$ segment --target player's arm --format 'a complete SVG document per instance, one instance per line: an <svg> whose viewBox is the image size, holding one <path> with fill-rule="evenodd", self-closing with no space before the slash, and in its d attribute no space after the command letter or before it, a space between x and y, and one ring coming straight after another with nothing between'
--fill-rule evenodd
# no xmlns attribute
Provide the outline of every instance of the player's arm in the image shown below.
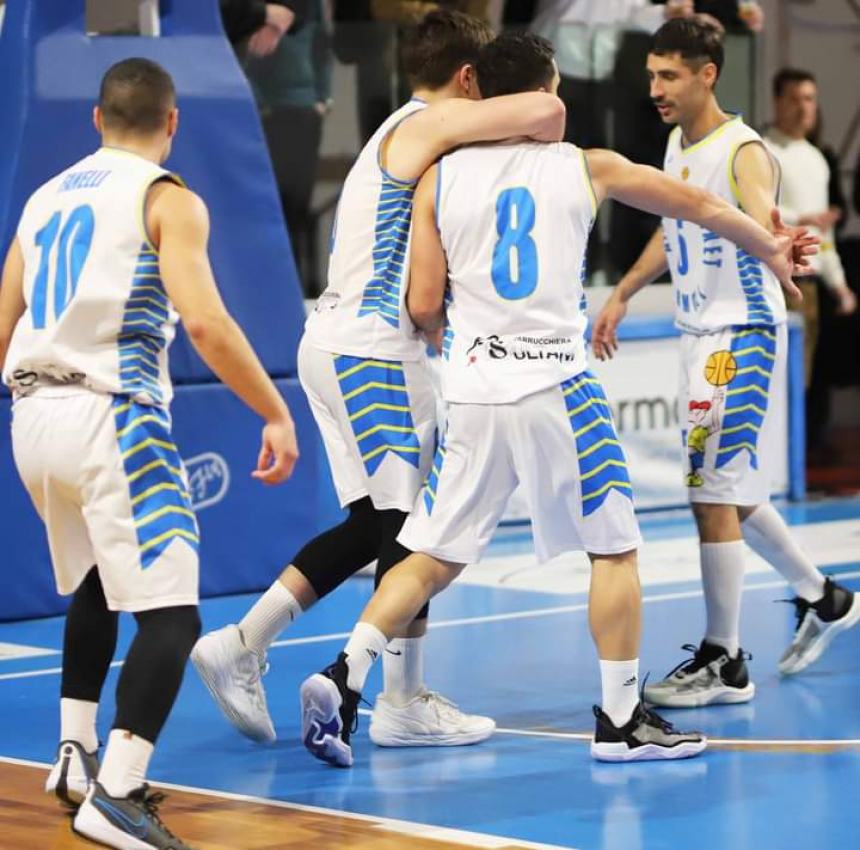
<svg viewBox="0 0 860 850"><path fill-rule="evenodd" d="M772 234L752 218L713 194L675 179L652 167L635 164L612 151L596 150L586 154L598 200L609 197L626 204L659 215L693 222L724 237L765 262L776 276L786 291L799 297L800 293L792 280L796 265L796 259L816 252L818 240L801 228L789 228L782 224L777 209L771 208Z"/></svg>
<svg viewBox="0 0 860 850"><path fill-rule="evenodd" d="M405 181L417 179L427 168L443 154L459 146L482 141L493 141L524 136L539 141L560 141L564 133L566 111L562 100L546 92L529 92L490 98L478 101L461 98L446 99L433 104L409 117L392 132L383 153L385 169L396 177Z"/></svg>
<svg viewBox="0 0 860 850"><path fill-rule="evenodd" d="M17 236L13 241L5 259L0 286L0 372L4 368L6 356L13 332L26 307L23 295L23 277L24 269L23 256Z"/></svg>
<svg viewBox="0 0 860 850"><path fill-rule="evenodd" d="M595 320L592 331L592 348L599 360L611 359L618 348L617 329L626 314L629 300L639 291L667 270L668 264L663 241L662 227L658 227L635 263L621 279L616 286Z"/></svg>
<svg viewBox="0 0 860 850"><path fill-rule="evenodd" d="M407 309L414 323L429 335L437 333L444 323L444 297L447 280L447 263L439 232L436 225L435 192L438 166L433 165L426 172L417 185L413 203L410 266L410 278L406 298Z"/></svg>
<svg viewBox="0 0 860 850"><path fill-rule="evenodd" d="M147 220L150 232L159 248L159 268L166 292L178 313L195 348L207 365L238 397L264 420L263 442L254 476L268 484L280 483L290 475L298 455L294 427L288 407L262 366L244 334L227 310L219 294L208 258L209 215L206 206L197 195L172 183L161 182L150 189Z"/></svg>

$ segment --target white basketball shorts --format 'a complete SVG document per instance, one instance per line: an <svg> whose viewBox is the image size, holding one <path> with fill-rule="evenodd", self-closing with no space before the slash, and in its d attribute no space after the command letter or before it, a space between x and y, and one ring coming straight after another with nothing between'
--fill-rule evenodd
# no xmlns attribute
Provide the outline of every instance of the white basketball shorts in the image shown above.
<svg viewBox="0 0 860 850"><path fill-rule="evenodd" d="M782 326L735 326L707 335L682 334L679 403L683 426L682 432L685 482L691 502L748 506L758 505L769 500L777 459L779 428L785 426L778 419L772 400L787 392L787 328Z"/></svg>
<svg viewBox="0 0 860 850"><path fill-rule="evenodd" d="M58 591L64 595L73 593L92 567L97 565L110 610L133 612L198 603L198 530L181 461L171 437L169 415L165 410L131 401L127 397L104 395L80 389L46 389L13 404L12 439L16 467L40 516L45 523Z"/></svg>
<svg viewBox="0 0 860 850"><path fill-rule="evenodd" d="M406 547L453 563L476 563L492 537L512 492L519 484L529 507L537 556L542 562L566 551L582 550L598 555L618 554L636 549L641 543L627 467L603 388L589 371L560 384L505 405L449 404L447 427L427 480L397 540Z"/></svg>
<svg viewBox="0 0 860 850"><path fill-rule="evenodd" d="M436 441L436 400L427 365L424 361L404 362L341 355L319 350L304 337L299 347L298 362L299 377L321 434L339 500L342 507L368 495L378 510L395 509L408 512L430 468Z"/></svg>

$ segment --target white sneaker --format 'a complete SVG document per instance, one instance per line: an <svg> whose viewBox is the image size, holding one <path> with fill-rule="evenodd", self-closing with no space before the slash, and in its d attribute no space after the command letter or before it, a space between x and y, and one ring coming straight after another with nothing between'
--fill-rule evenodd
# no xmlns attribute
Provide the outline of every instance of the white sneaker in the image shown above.
<svg viewBox="0 0 860 850"><path fill-rule="evenodd" d="M857 625L860 620L860 596L826 578L823 598L814 604L799 598L792 599L796 612L796 630L791 644L778 662L778 669L782 675L797 674L819 659L834 638L840 633Z"/></svg>
<svg viewBox="0 0 860 850"><path fill-rule="evenodd" d="M87 753L78 742L66 740L60 743L56 759L46 781L45 791L56 796L65 805L75 809L86 797L89 782L97 777L99 766L97 752Z"/></svg>
<svg viewBox="0 0 860 850"><path fill-rule="evenodd" d="M473 744L485 740L494 732L496 725L494 720L488 717L465 714L454 704L439 694L425 689L403 706L394 706L383 693L378 696L372 713L369 734L372 741L379 746L397 747L410 746L456 746Z"/></svg>
<svg viewBox="0 0 860 850"><path fill-rule="evenodd" d="M276 733L268 711L265 693L260 677L268 671L266 659L244 645L240 631L237 626L232 624L209 633L200 638L191 653L191 659L198 673L227 719L244 735L257 742L271 743L276 740Z"/></svg>

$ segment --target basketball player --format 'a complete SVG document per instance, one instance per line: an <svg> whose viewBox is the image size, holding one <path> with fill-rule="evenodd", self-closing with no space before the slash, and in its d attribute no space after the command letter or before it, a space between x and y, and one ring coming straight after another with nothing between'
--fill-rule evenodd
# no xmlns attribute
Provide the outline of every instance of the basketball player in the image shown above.
<svg viewBox="0 0 860 850"><path fill-rule="evenodd" d="M705 635L692 660L683 663L662 681L645 689L646 700L659 705L684 707L750 701L755 693L739 642L739 621L744 569L744 540L791 583L796 593L797 627L793 641L778 663L782 674L798 673L818 658L834 636L860 620L860 601L851 592L826 579L794 541L784 521L768 501L780 425L769 399L786 393L786 312L780 282L789 294L798 292L790 280L779 280L745 248L682 216L668 215L632 269L623 277L595 323L593 346L598 358L610 357L617 346L616 329L625 314L630 297L669 267L674 289L677 325L682 331L679 409L689 414L684 441L691 459L701 447L700 462L685 469L688 492L699 531L701 568L707 616ZM717 194L763 226L770 227L778 176L758 134L738 116L725 113L713 93L724 58L719 32L698 20L669 21L656 33L648 61L652 98L664 122L677 124L669 138L664 166L667 173ZM710 405L716 426L703 435L697 419L703 406Z"/></svg>
<svg viewBox="0 0 860 850"><path fill-rule="evenodd" d="M144 781L153 748L178 692L187 658L198 636L198 531L179 452L172 440L167 350L180 317L197 351L214 372L265 422L255 478L272 485L288 478L298 453L289 410L219 297L207 256L208 214L204 203L161 165L169 155L178 122L173 82L165 70L147 59L127 59L111 67L104 76L93 119L104 146L42 185L28 200L4 266L0 296L0 366L14 395L12 441L18 471L45 525L59 593L72 595L64 636L60 746L45 788L76 811L74 830L111 848L187 848L158 819L158 801ZM117 714L100 767L97 758L96 712L115 647L119 611L133 612L138 628L117 684Z"/></svg>
<svg viewBox="0 0 860 850"><path fill-rule="evenodd" d="M588 617L600 659L604 703L597 709L593 756L610 761L681 758L696 755L707 745L701 734L679 732L639 702L638 669L641 606L636 551L640 541L627 468L603 390L587 368L582 276L588 234L600 202L607 196L652 211L697 221L739 242L789 281L791 237L776 238L720 199L605 150L583 151L569 144L540 144L515 140L503 144L470 146L445 156L420 180L415 198L408 308L415 323L431 334L443 327L442 394L449 406L447 428L425 486L398 539L414 553L387 574L335 663L302 685L303 724L306 746L318 758L343 767L353 762L349 739L358 700L372 662L432 595L444 589L468 563L477 562L495 530L512 490L520 484L529 503L537 555L541 562L567 551L586 550L593 564ZM485 48L477 64L481 91L490 97L528 89L556 91L559 80L550 43L535 34L504 34Z"/></svg>
<svg viewBox="0 0 860 850"><path fill-rule="evenodd" d="M484 102L477 101L474 66L480 47L493 37L488 25L457 12L433 11L405 36L403 59L415 96L385 121L363 149L345 181L335 218L328 286L308 320L299 351L299 375L323 438L340 504L349 511L346 521L310 541L241 621L201 638L191 657L225 715L246 735L258 741L274 741L275 735L260 678L269 644L299 615L365 565L378 559L377 580L408 553L395 539L429 469L435 445L436 402L425 361L425 343L404 310L412 200L417 177L446 150L481 139L528 136L540 139L561 139L565 112L558 98L535 92ZM490 718L467 715L423 684L423 643L427 614L425 606L389 646L384 659L384 693L377 698L370 726L371 740L383 746L475 744L492 734L495 724Z"/></svg>

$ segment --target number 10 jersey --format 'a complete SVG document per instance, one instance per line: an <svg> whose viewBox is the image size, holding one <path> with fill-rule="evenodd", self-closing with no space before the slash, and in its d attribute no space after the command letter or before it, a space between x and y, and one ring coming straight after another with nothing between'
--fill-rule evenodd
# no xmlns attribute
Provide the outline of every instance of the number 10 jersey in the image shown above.
<svg viewBox="0 0 860 850"><path fill-rule="evenodd" d="M449 269L449 288L442 360L442 395L447 402L508 404L567 380L588 368L584 335L587 323L583 286L587 240L597 207L583 151L569 144L525 142L471 146L444 157L438 165L436 203L437 221Z"/></svg>
<svg viewBox="0 0 860 850"><path fill-rule="evenodd" d="M147 236L144 219L145 195L152 184L161 179L180 180L149 160L119 149L102 148L42 185L28 200L16 232L24 260L23 294L27 309L16 326L6 360L3 378L16 395L27 395L46 385L78 384L98 392L129 396L144 404L167 406L173 393L168 373L167 348L174 337L177 316L161 283L157 251Z"/></svg>

